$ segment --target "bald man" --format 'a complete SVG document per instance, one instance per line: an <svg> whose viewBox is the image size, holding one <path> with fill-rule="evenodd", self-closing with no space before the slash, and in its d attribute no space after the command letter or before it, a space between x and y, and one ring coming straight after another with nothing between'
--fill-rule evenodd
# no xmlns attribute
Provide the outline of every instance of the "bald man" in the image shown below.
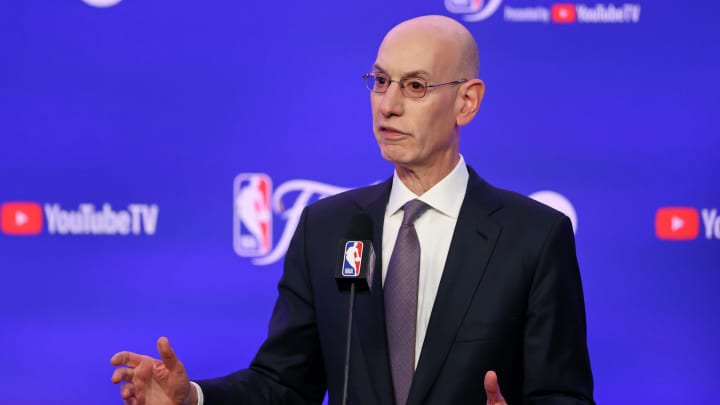
<svg viewBox="0 0 720 405"><path fill-rule="evenodd" d="M478 79L478 49L472 35L458 22L442 16L425 16L403 22L391 30L383 40L371 71L363 75L370 93L374 134L383 157L395 165L394 175L385 182L323 199L305 209L287 253L267 339L248 368L218 379L191 382L165 337L158 340L159 360L129 352L116 353L110 363L128 366L116 369L111 380L121 383L121 397L131 404L320 404L327 390L331 404L339 404L342 396L348 297L337 290L334 276L336 261L326 253L335 250L355 215L364 214L373 219L377 260L372 294L357 296L349 386L349 404L567 404L592 404L593 383L586 343L584 302L571 225L565 215L520 195L491 186L466 165L459 151L459 129L475 117L484 94L484 83Z"/></svg>

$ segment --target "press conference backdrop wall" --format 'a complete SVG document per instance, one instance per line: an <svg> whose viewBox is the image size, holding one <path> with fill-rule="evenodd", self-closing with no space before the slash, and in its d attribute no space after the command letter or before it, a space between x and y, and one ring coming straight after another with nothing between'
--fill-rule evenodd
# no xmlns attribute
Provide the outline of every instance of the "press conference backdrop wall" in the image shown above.
<svg viewBox="0 0 720 405"><path fill-rule="evenodd" d="M4 0L0 5L0 207L0 402L8 404L120 404L117 386L110 384L109 356L123 349L154 354L156 337L168 336L193 378L213 377L246 367L265 335L288 241L302 207L322 197L386 179L393 168L381 158L372 135L369 96L360 76L370 69L384 33L401 20L423 14L442 14L459 20L476 36L481 52L481 76L488 88L478 118L461 132L461 149L466 160L490 183L536 197L573 217L587 305L588 339L599 404L710 403L715 400L720 369L719 337L720 227L720 81L720 5L712 1L554 2L546 0L300 1L293 2L130 0Z"/></svg>

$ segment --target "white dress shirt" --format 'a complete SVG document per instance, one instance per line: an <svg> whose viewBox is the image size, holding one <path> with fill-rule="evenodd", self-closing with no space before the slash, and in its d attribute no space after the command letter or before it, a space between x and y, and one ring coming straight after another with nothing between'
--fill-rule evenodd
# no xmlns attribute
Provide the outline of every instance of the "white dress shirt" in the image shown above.
<svg viewBox="0 0 720 405"><path fill-rule="evenodd" d="M419 197L406 187L395 172L389 200L385 211L382 246L382 281L384 285L389 262L404 214L402 208L405 203L414 199L419 199L431 207L414 222L421 250L418 295L418 301L416 331L415 366L417 365L448 253L461 206L466 192L469 174L462 155L459 162L452 172Z"/></svg>
<svg viewBox="0 0 720 405"><path fill-rule="evenodd" d="M419 197L406 187L395 172L393 178L392 187L384 218L382 249L382 282L384 286L388 265L402 221L404 204L413 199L419 199L431 207L416 220L415 226L421 250L416 331L415 367L417 365L448 253L461 206L465 196L469 175L464 159L461 155L460 160L452 172ZM203 405L203 395L200 386L192 382L198 392L198 405Z"/></svg>

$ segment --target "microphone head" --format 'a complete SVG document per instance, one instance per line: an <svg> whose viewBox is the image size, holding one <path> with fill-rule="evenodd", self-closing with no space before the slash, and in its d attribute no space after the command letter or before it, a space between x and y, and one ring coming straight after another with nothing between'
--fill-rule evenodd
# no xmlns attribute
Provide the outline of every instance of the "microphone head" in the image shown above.
<svg viewBox="0 0 720 405"><path fill-rule="evenodd" d="M372 219L366 214L361 213L353 216L344 238L339 241L339 249L341 253L336 269L335 276L338 287L340 291L350 291L351 284L355 286L356 291L360 292L365 291L370 291L372 284L372 277L374 272L375 260L375 254L372 242L374 229Z"/></svg>

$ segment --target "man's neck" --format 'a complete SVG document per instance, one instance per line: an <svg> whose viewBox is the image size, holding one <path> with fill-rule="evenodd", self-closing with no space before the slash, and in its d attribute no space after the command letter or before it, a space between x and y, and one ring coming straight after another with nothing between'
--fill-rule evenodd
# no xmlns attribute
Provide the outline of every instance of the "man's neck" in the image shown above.
<svg viewBox="0 0 720 405"><path fill-rule="evenodd" d="M443 164L427 168L423 167L414 168L398 165L395 168L399 178L408 189L418 196L422 195L431 188L438 183L454 170L461 158L457 153L454 157Z"/></svg>

